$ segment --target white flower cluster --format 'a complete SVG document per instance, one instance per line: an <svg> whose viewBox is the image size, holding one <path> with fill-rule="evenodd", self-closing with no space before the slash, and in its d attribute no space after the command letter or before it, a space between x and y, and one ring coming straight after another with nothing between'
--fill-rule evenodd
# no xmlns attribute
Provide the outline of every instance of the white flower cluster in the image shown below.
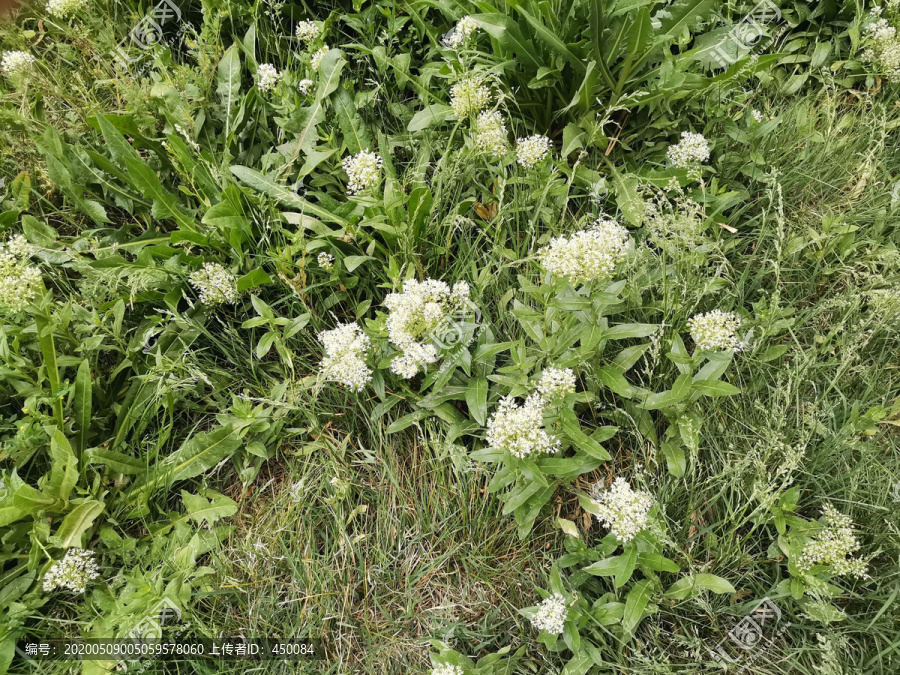
<svg viewBox="0 0 900 675"><path fill-rule="evenodd" d="M364 357L370 346L370 340L357 323L339 324L337 328L319 333L318 338L327 353L320 365L320 372L327 379L340 382L352 390L358 392L371 380L372 374L365 361Z"/></svg>
<svg viewBox="0 0 900 675"><path fill-rule="evenodd" d="M42 276L39 268L28 264L28 259L32 252L32 247L22 235L15 235L4 245L0 245L0 305L12 312L22 311L42 290Z"/></svg>
<svg viewBox="0 0 900 675"><path fill-rule="evenodd" d="M437 665L433 670L432 668L430 675L463 675L464 672L461 667L447 663L443 663Z"/></svg>
<svg viewBox="0 0 900 675"><path fill-rule="evenodd" d="M514 456L521 459L534 454L555 454L560 450L561 444L559 440L552 437L543 429L543 411L547 401L540 393L533 393L527 397L522 406L517 405L513 396L507 396L500 400L497 410L492 414L487 423L486 440L490 447L508 451Z"/></svg>
<svg viewBox="0 0 900 675"><path fill-rule="evenodd" d="M471 16L465 15L457 24L447 37L446 42L447 46L453 49L458 49L466 45L471 39L474 34L479 28L477 22Z"/></svg>
<svg viewBox="0 0 900 675"><path fill-rule="evenodd" d="M564 630L564 624L568 614L568 607L565 599L560 593L555 593L543 601L534 617L531 620L534 627L550 634L560 635Z"/></svg>
<svg viewBox="0 0 900 675"><path fill-rule="evenodd" d="M309 44L319 37L320 33L320 28L316 23L310 20L302 20L297 24L295 32L298 39L302 42Z"/></svg>
<svg viewBox="0 0 900 675"><path fill-rule="evenodd" d="M628 483L622 478L618 476L607 490L598 494L593 501L600 511L596 514L597 519L615 535L620 542L625 543L629 542L641 531L647 527L648 521L648 514L654 503L651 496L645 492L632 490Z"/></svg>
<svg viewBox="0 0 900 675"><path fill-rule="evenodd" d="M257 86L260 92L267 92L273 90L277 85L283 74L278 72L276 68L271 64L265 63L259 65L257 72Z"/></svg>
<svg viewBox="0 0 900 675"><path fill-rule="evenodd" d="M678 168L687 168L692 167L707 160L710 155L709 145L705 137L700 134L684 131L681 135L681 140L678 144L672 145L668 148L667 153L668 158L673 165Z"/></svg>
<svg viewBox="0 0 900 675"><path fill-rule="evenodd" d="M499 111L486 111L479 114L476 122L474 140L475 146L482 152L498 157L504 154L509 149L508 134L503 118Z"/></svg>
<svg viewBox="0 0 900 675"><path fill-rule="evenodd" d="M468 300L470 289L466 282L458 282L452 289L443 281L428 279L421 282L414 279L404 281L402 292L387 294L384 303L389 312L386 322L389 340L403 352L391 362L391 371L407 379L414 377L422 366L438 361L438 349L428 342L434 331L450 320L454 311Z"/></svg>
<svg viewBox="0 0 900 675"><path fill-rule="evenodd" d="M18 72L22 72L30 68L35 62L35 57L28 52L20 51L8 51L3 53L2 59L0 59L0 67L5 75L11 75Z"/></svg>
<svg viewBox="0 0 900 675"><path fill-rule="evenodd" d="M823 506L823 515L826 522L825 528L813 537L804 547L797 565L802 571L807 572L815 565L829 566L835 575L851 575L861 578L867 578L866 564L862 559L846 557L860 548L860 543L853 533L851 518L834 509L829 503Z"/></svg>
<svg viewBox="0 0 900 675"><path fill-rule="evenodd" d="M737 333L741 324L740 318L734 313L721 311L717 309L704 314L697 314L688 321L689 332L699 350L727 350L736 351L740 350L742 345Z"/></svg>
<svg viewBox="0 0 900 675"><path fill-rule="evenodd" d="M310 62L311 67L313 71L318 71L318 70L325 55L330 49L328 45L324 45L312 54Z"/></svg>
<svg viewBox="0 0 900 675"><path fill-rule="evenodd" d="M367 149L355 155L346 157L341 164L349 179L347 190L348 194L353 195L358 194L367 188L376 185L380 179L383 162L381 157Z"/></svg>
<svg viewBox="0 0 900 675"><path fill-rule="evenodd" d="M764 122L765 120L763 113L756 109L751 109L751 116L756 123L760 124Z"/></svg>
<svg viewBox="0 0 900 675"><path fill-rule="evenodd" d="M320 267L326 270L330 270L333 268L334 258L332 255L326 252L320 252L317 257L317 262Z"/></svg>
<svg viewBox="0 0 900 675"><path fill-rule="evenodd" d="M538 386L537 390L540 395L546 399L552 399L558 396L563 396L568 393L574 393L575 389L576 381L575 375L572 369L568 368L564 369L550 367L543 370Z"/></svg>
<svg viewBox="0 0 900 675"><path fill-rule="evenodd" d="M517 158L517 162L526 169L531 169L548 156L552 146L549 138L542 135L534 135L532 136L518 139L516 148Z"/></svg>
<svg viewBox="0 0 900 675"><path fill-rule="evenodd" d="M490 104L491 96L491 90L479 80L473 77L469 77L451 86L451 98L450 105L456 115L460 119L477 114Z"/></svg>
<svg viewBox="0 0 900 675"><path fill-rule="evenodd" d="M43 583L43 588L46 593L57 588L63 588L79 594L84 592L88 583L100 576L98 568L94 558L95 552L79 548L69 548L62 560L55 563L44 576Z"/></svg>
<svg viewBox="0 0 900 675"><path fill-rule="evenodd" d="M48 0L46 7L46 11L53 16L60 18L67 18L80 11L84 10L88 4L87 0Z"/></svg>
<svg viewBox="0 0 900 675"><path fill-rule="evenodd" d="M189 275L189 281L199 294L201 303L212 306L225 303L233 304L238 296L236 277L220 264L206 262L201 269Z"/></svg>
<svg viewBox="0 0 900 675"><path fill-rule="evenodd" d="M877 7L872 10L869 23L865 25L864 31L866 42L866 48L863 53L863 58L878 65L887 79L893 83L900 82L900 41L897 37L897 29L885 18L879 18L881 14L881 8Z"/></svg>
<svg viewBox="0 0 900 675"><path fill-rule="evenodd" d="M617 264L624 259L628 246L629 238L627 229L608 219L600 218L588 229L577 232L570 237L561 236L551 240L549 244L538 251L538 257L543 267L554 275L568 279L571 284L598 279L611 277Z"/></svg>
<svg viewBox="0 0 900 675"><path fill-rule="evenodd" d="M298 84L298 88L299 92L303 95L308 95L310 88L314 84L312 80L307 78L303 78Z"/></svg>

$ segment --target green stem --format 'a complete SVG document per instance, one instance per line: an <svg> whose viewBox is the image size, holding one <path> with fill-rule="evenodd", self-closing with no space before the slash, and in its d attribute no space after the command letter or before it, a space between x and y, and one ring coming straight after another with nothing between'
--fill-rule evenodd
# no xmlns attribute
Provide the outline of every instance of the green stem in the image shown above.
<svg viewBox="0 0 900 675"><path fill-rule="evenodd" d="M64 431L63 403L58 394L60 387L59 374L53 334L48 317L41 312L34 314L41 350L51 389L52 405L54 413L60 432Z"/></svg>

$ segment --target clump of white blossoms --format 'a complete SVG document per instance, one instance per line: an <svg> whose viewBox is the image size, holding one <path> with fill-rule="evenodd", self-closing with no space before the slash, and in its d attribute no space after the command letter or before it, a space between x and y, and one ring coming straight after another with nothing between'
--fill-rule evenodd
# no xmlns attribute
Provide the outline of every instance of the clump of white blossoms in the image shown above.
<svg viewBox="0 0 900 675"><path fill-rule="evenodd" d="M430 675L463 675L464 672L461 667L448 663L437 664L439 665L432 669Z"/></svg>
<svg viewBox="0 0 900 675"><path fill-rule="evenodd" d="M623 478L618 477L606 491L598 491L593 502L598 507L597 519L615 535L620 542L625 543L629 542L641 531L647 527L648 521L648 514L654 503L650 494L643 491L634 491Z"/></svg>
<svg viewBox="0 0 900 675"><path fill-rule="evenodd" d="M668 148L667 153L668 158L673 165L678 168L690 168L709 159L710 153L708 142L703 135L685 131L681 135L681 140L678 144L672 145Z"/></svg>
<svg viewBox="0 0 900 675"><path fill-rule="evenodd" d="M740 318L734 313L721 311L717 309L704 314L697 314L688 321L689 332L699 350L724 350L739 351L742 345L737 333L741 324Z"/></svg>
<svg viewBox="0 0 900 675"><path fill-rule="evenodd" d="M533 393L527 397L523 405L517 405L513 396L506 396L501 400L497 409L487 421L486 441L490 447L510 452L514 456L521 459L535 454L555 454L560 450L561 444L559 440L550 436L543 428L543 411L546 404L545 398L539 393Z"/></svg>
<svg viewBox="0 0 900 675"><path fill-rule="evenodd" d="M80 11L84 10L88 4L87 0L48 0L46 7L47 12L52 15L59 18L67 18Z"/></svg>
<svg viewBox="0 0 900 675"><path fill-rule="evenodd" d="M414 377L422 366L436 362L438 358L437 347L429 343L437 329L452 320L453 315L468 299L470 290L467 283L459 282L451 289L444 281L429 279L420 282L414 279L407 279L403 285L402 292L387 294L384 304L389 311L385 324L390 341L403 352L391 362L391 371L407 379Z"/></svg>
<svg viewBox="0 0 900 675"><path fill-rule="evenodd" d="M94 551L77 548L69 548L62 560L55 563L44 576L43 583L44 592L48 592L58 588L66 589L78 594L83 593L91 580L98 578L100 574L94 558Z"/></svg>
<svg viewBox="0 0 900 675"><path fill-rule="evenodd" d="M628 231L614 221L600 217L591 228L574 233L571 237L560 236L551 240L549 244L538 251L538 257L543 267L556 276L566 278L571 284L612 277L615 267L626 255L629 239Z"/></svg>
<svg viewBox="0 0 900 675"><path fill-rule="evenodd" d="M569 368L561 369L551 367L543 370L537 389L538 393L546 399L552 399L575 391L576 379L573 370Z"/></svg>
<svg viewBox="0 0 900 675"><path fill-rule="evenodd" d="M331 254L324 252L320 252L317 257L317 262L320 267L326 270L330 270L333 268L334 258Z"/></svg>
<svg viewBox="0 0 900 675"><path fill-rule="evenodd" d="M764 122L765 120L763 113L756 109L752 109L751 112L751 116L756 123L760 124Z"/></svg>
<svg viewBox="0 0 900 675"><path fill-rule="evenodd" d="M320 365L320 372L326 379L340 382L352 390L358 392L371 380L372 372L368 367L364 358L370 346L369 339L356 322L344 324L339 324L337 328L320 333L317 338L323 345L326 355Z"/></svg>
<svg viewBox="0 0 900 675"><path fill-rule="evenodd" d="M897 37L897 29L885 18L881 18L882 7L874 7L871 12L869 19L864 28L865 43L866 47L862 54L863 60L875 63L890 82L895 83L900 82L900 41ZM892 12L896 12L896 7L888 7Z"/></svg>
<svg viewBox="0 0 900 675"><path fill-rule="evenodd" d="M867 578L866 563L859 558L848 558L848 556L860 548L860 543L853 533L851 518L834 509L829 503L823 506L823 515L826 522L825 528L806 543L797 564L802 571L807 572L815 565L829 566L835 575L852 575L858 578Z"/></svg>
<svg viewBox="0 0 900 675"><path fill-rule="evenodd" d="M498 157L504 154L509 149L508 134L503 118L499 111L486 111L479 114L476 122L474 140L475 146L482 152Z"/></svg>
<svg viewBox="0 0 900 675"><path fill-rule="evenodd" d="M309 44L319 37L320 33L320 28L316 23L310 20L303 20L298 23L295 32L298 39L302 42Z"/></svg>
<svg viewBox="0 0 900 675"><path fill-rule="evenodd" d="M34 56L27 52L21 51L8 51L3 53L2 59L0 59L0 68L4 74L8 76L26 71L34 64L36 60Z"/></svg>
<svg viewBox="0 0 900 675"><path fill-rule="evenodd" d="M310 60L310 64L313 71L318 71L319 68L324 57L329 50L329 45L324 45L313 53Z"/></svg>
<svg viewBox="0 0 900 675"><path fill-rule="evenodd" d="M32 252L32 247L22 235L15 235L5 244L0 244L0 306L4 307L9 311L13 312L22 311L43 289L41 272L39 268L29 264L28 259Z"/></svg>
<svg viewBox="0 0 900 675"><path fill-rule="evenodd" d="M311 86L313 86L313 81L307 78L303 78L298 84L298 88L299 92L303 95L307 95L309 92Z"/></svg>
<svg viewBox="0 0 900 675"><path fill-rule="evenodd" d="M551 148L551 143L550 139L542 135L535 135L518 139L516 148L517 158L517 162L526 169L531 169L548 156Z"/></svg>
<svg viewBox="0 0 900 675"><path fill-rule="evenodd" d="M471 16L465 15L457 24L447 37L446 42L447 46L453 49L458 49L469 43L473 35L479 28L478 24Z"/></svg>
<svg viewBox="0 0 900 675"><path fill-rule="evenodd" d="M450 105L457 117L461 119L479 113L490 104L491 96L491 90L479 80L473 77L469 77L451 86L451 98Z"/></svg>
<svg viewBox="0 0 900 675"><path fill-rule="evenodd" d="M238 296L237 282L235 276L220 264L207 262L198 270L189 275L189 280L191 284L197 291L203 304L211 306L221 304L233 304Z"/></svg>
<svg viewBox="0 0 900 675"><path fill-rule="evenodd" d="M558 593L555 593L544 600L540 605L535 615L531 620L534 627L550 634L560 635L564 630L564 624L568 614L568 609L565 597Z"/></svg>
<svg viewBox="0 0 900 675"><path fill-rule="evenodd" d="M345 158L341 164L349 179L347 191L350 195L358 194L367 188L376 185L380 179L383 162L381 157L367 149L355 155Z"/></svg>
<svg viewBox="0 0 900 675"><path fill-rule="evenodd" d="M271 64L265 63L259 65L257 72L257 86L260 92L267 92L273 90L277 85L283 74L278 72L276 68Z"/></svg>

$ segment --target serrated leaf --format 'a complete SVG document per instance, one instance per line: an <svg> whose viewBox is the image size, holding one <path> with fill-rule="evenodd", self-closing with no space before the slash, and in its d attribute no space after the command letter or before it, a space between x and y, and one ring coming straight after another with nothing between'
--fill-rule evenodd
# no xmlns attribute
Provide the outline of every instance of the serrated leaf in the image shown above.
<svg viewBox="0 0 900 675"><path fill-rule="evenodd" d="M344 142L350 153L356 154L371 147L372 141L362 119L357 111L353 95L344 88L339 88L333 96L333 107L344 138Z"/></svg>

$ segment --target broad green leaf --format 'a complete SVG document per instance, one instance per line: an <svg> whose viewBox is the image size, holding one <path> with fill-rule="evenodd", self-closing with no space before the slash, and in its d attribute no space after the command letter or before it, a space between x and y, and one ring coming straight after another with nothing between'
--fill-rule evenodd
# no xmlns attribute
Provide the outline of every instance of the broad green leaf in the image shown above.
<svg viewBox="0 0 900 675"><path fill-rule="evenodd" d="M644 580L637 583L631 590L626 597L625 607L623 617L623 627L628 634L633 634L641 620L644 611L648 603L652 593L652 587L649 581Z"/></svg>
<svg viewBox="0 0 900 675"><path fill-rule="evenodd" d="M686 457L683 449L675 443L667 442L663 442L661 446L661 450L666 460L669 473L678 478L684 477L687 466Z"/></svg>
<svg viewBox="0 0 900 675"><path fill-rule="evenodd" d="M573 443L575 447L583 451L587 454L601 460L606 461L611 459L609 453L595 440L582 431L577 419L573 414L561 416L561 423L563 432Z"/></svg>
<svg viewBox="0 0 900 675"><path fill-rule="evenodd" d="M511 17L497 13L477 14L471 17L483 30L497 40L501 46L516 55L521 62L536 69L542 65L535 57L536 51L534 45L524 38L519 27Z"/></svg>
<svg viewBox="0 0 900 675"><path fill-rule="evenodd" d="M471 415L480 425L484 426L487 418L487 406L488 380L484 377L477 377L470 380L465 393L465 399Z"/></svg>
<svg viewBox="0 0 900 675"><path fill-rule="evenodd" d="M390 434L396 433L423 419L427 418L433 415L433 411L425 409L419 409L396 420L386 428L386 433Z"/></svg>
<svg viewBox="0 0 900 675"><path fill-rule="evenodd" d="M715 0L677 0L656 13L655 18L660 24L660 34L667 37L679 37L685 30L689 30L707 18L716 5Z"/></svg>
<svg viewBox="0 0 900 675"><path fill-rule="evenodd" d="M632 338L646 337L652 335L657 332L658 326L654 324L620 324L603 330L601 339L608 340L616 340Z"/></svg>
<svg viewBox="0 0 900 675"><path fill-rule="evenodd" d="M632 541L624 547L623 554L619 556L619 567L615 576L615 587L620 588L626 584L630 579L635 569L637 562L637 548Z"/></svg>
<svg viewBox="0 0 900 675"><path fill-rule="evenodd" d="M720 397L738 394L742 391L733 385L723 381L715 380L701 380L693 383L693 389L699 392L703 395L714 397Z"/></svg>
<svg viewBox="0 0 900 675"><path fill-rule="evenodd" d="M217 91L225 120L225 139L226 143L230 141L234 116L236 112L237 102L240 95L241 71L240 50L236 44L232 44L222 57L217 68Z"/></svg>
<svg viewBox="0 0 900 675"><path fill-rule="evenodd" d="M432 126L440 125L446 122L448 118L453 115L453 109L448 105L440 103L438 104L432 104L417 112L410 121L407 127L407 131L414 132L423 130Z"/></svg>
<svg viewBox="0 0 900 675"><path fill-rule="evenodd" d="M208 499L204 496L192 494L182 489L181 496L189 518L199 525L206 523L210 526L222 518L234 515L237 511L237 503L226 496L216 492L210 492L212 498Z"/></svg>
<svg viewBox="0 0 900 675"><path fill-rule="evenodd" d="M79 505L66 516L55 533L61 547L66 548L80 545L80 539L82 534L93 525L94 520L102 513L105 507L103 502L91 500Z"/></svg>
<svg viewBox="0 0 900 675"><path fill-rule="evenodd" d="M353 95L341 86L333 96L333 107L344 138L344 142L350 153L357 154L363 150L370 149L372 145L372 141L362 119L357 111Z"/></svg>
<svg viewBox="0 0 900 675"><path fill-rule="evenodd" d="M596 576L615 576L618 572L621 566L620 560L621 556L614 556L596 562L584 568L583 571Z"/></svg>
<svg viewBox="0 0 900 675"><path fill-rule="evenodd" d="M714 593L721 594L734 593L737 591L730 582L723 578L712 574L701 573L694 575L694 580L698 587L708 590Z"/></svg>
<svg viewBox="0 0 900 675"><path fill-rule="evenodd" d="M263 285L271 283L272 279L263 269L255 269L238 279L237 284L238 291L241 292Z"/></svg>
<svg viewBox="0 0 900 675"><path fill-rule="evenodd" d="M236 165L231 167L232 173L239 179L254 189L273 198L276 202L313 215L324 221L334 223L342 227L348 227L348 222L344 219L331 213L325 209L304 199L285 186L278 183L270 177L247 167Z"/></svg>
<svg viewBox="0 0 900 675"><path fill-rule="evenodd" d="M90 364L86 358L79 366L76 376L73 401L74 407L75 448L78 457L82 456L87 447L87 441L90 430L92 411L92 386Z"/></svg>
<svg viewBox="0 0 900 675"><path fill-rule="evenodd" d="M673 405L683 400L688 397L691 391L692 383L691 375L685 374L679 376L676 380L671 390L663 392L652 394L647 397L642 407L646 410L654 410Z"/></svg>
<svg viewBox="0 0 900 675"><path fill-rule="evenodd" d="M50 479L46 487L47 495L67 501L78 480L78 462L70 443L60 431L56 431L51 438L50 448L51 462L51 470Z"/></svg>
<svg viewBox="0 0 900 675"><path fill-rule="evenodd" d="M55 244L57 232L54 228L42 222L33 216L27 214L22 216L22 228L25 238L31 243L37 246L45 248L52 248Z"/></svg>
<svg viewBox="0 0 900 675"><path fill-rule="evenodd" d="M653 553L639 553L638 558L638 564L658 572L671 572L676 573L680 571L680 567L673 561L659 554Z"/></svg>
<svg viewBox="0 0 900 675"><path fill-rule="evenodd" d="M122 453L100 448L89 448L85 454L86 461L91 464L102 464L110 467L114 472L128 475L142 473L147 470L147 465L145 461Z"/></svg>

